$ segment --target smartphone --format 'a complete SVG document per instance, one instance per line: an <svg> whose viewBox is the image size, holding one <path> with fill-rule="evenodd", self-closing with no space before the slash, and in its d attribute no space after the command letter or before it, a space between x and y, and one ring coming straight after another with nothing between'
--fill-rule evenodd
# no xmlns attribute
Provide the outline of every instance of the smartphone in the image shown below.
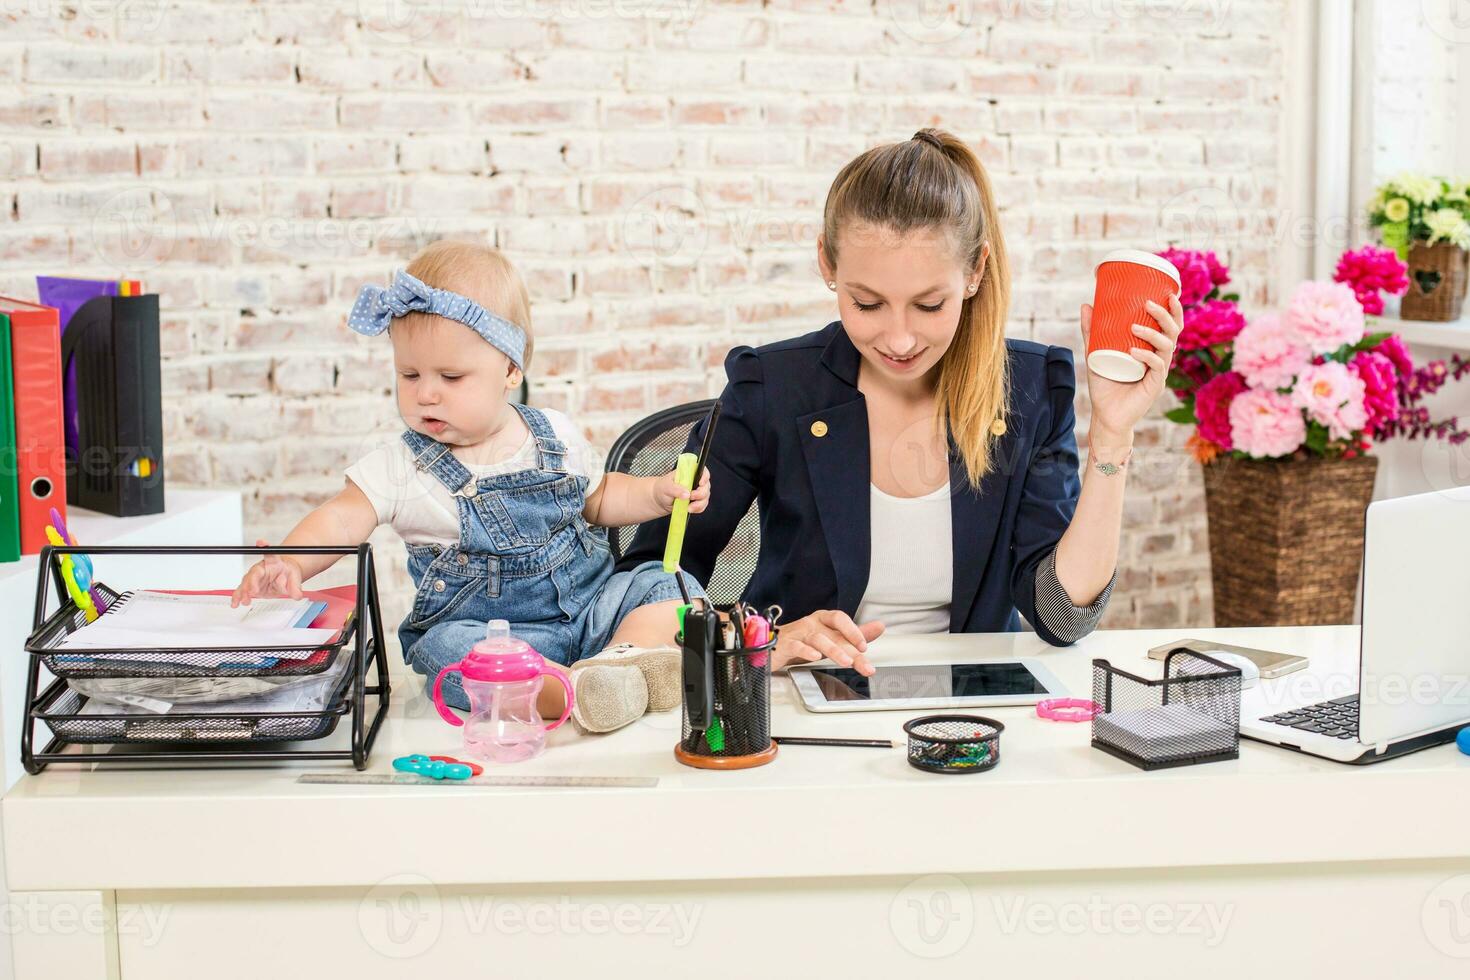
<svg viewBox="0 0 1470 980"><path fill-rule="evenodd" d="M1194 639L1182 639L1151 648L1148 652L1149 658L1162 661L1171 650L1181 647L1205 654L1215 651L1227 652L1243 655L1257 665L1261 678L1266 679L1278 677L1304 668L1308 662L1308 657L1239 646L1223 642Z"/></svg>

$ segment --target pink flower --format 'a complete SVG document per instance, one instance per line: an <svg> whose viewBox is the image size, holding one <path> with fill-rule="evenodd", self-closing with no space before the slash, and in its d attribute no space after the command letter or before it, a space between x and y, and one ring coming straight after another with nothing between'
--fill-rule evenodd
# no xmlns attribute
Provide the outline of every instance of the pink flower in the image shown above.
<svg viewBox="0 0 1470 980"><path fill-rule="evenodd" d="M1400 378L1407 380L1415 373L1412 359L1405 344L1400 336L1396 334L1390 334L1371 350L1388 358Z"/></svg>
<svg viewBox="0 0 1470 980"><path fill-rule="evenodd" d="M1265 388L1251 388L1237 395L1230 404L1229 415L1233 447L1254 457L1276 457L1290 454L1303 444L1306 434L1306 426L1301 412L1286 395Z"/></svg>
<svg viewBox="0 0 1470 980"><path fill-rule="evenodd" d="M1196 393L1195 414L1199 421L1199 435L1226 451L1233 448L1231 434L1230 407L1235 397L1247 389L1246 381L1238 372L1230 371L1216 376L1200 387Z"/></svg>
<svg viewBox="0 0 1470 980"><path fill-rule="evenodd" d="M1227 284L1230 280L1228 268L1221 263L1213 251L1202 252L1202 257L1209 269L1211 280L1216 287Z"/></svg>
<svg viewBox="0 0 1470 980"><path fill-rule="evenodd" d="M1213 300L1185 310L1183 326L1177 344L1178 351L1194 350L1233 340L1247 322L1233 301Z"/></svg>
<svg viewBox="0 0 1470 980"><path fill-rule="evenodd" d="M1267 313L1248 323L1235 337L1232 367L1242 375L1250 386L1268 389L1284 388L1290 385L1294 376L1307 365L1311 353L1290 336L1280 315Z"/></svg>
<svg viewBox="0 0 1470 980"><path fill-rule="evenodd" d="M1157 253L1161 257L1171 262L1179 272L1181 281L1180 302L1186 309L1200 303L1214 288L1210 265L1202 252L1170 248Z"/></svg>
<svg viewBox="0 0 1470 980"><path fill-rule="evenodd" d="M1332 279L1350 286L1366 314L1377 315L1383 313L1384 305L1381 290L1397 296L1408 288L1407 269L1393 250L1371 244L1355 251L1347 251L1341 256Z"/></svg>
<svg viewBox="0 0 1470 980"><path fill-rule="evenodd" d="M1294 404L1306 411L1309 417L1327 427L1332 439L1345 439L1366 426L1367 416L1364 401L1364 381L1346 365L1335 361L1309 367L1299 375L1291 396Z"/></svg>
<svg viewBox="0 0 1470 980"><path fill-rule="evenodd" d="M1395 367L1388 357L1375 351L1359 352L1350 364L1364 384L1364 405L1367 417L1365 428L1376 437L1384 425L1397 419L1399 415Z"/></svg>
<svg viewBox="0 0 1470 980"><path fill-rule="evenodd" d="M1192 392L1211 378L1215 372L1203 359L1191 353L1181 352L1174 360L1172 369L1190 381L1187 388L1174 388L1174 393L1179 400L1185 400Z"/></svg>
<svg viewBox="0 0 1470 980"><path fill-rule="evenodd" d="M1363 337L1365 330L1364 311L1352 289L1344 284L1315 281L1305 281L1299 285L1288 303L1283 319L1289 330L1308 346L1312 353L1324 354L1336 350L1343 345L1355 343Z"/></svg>

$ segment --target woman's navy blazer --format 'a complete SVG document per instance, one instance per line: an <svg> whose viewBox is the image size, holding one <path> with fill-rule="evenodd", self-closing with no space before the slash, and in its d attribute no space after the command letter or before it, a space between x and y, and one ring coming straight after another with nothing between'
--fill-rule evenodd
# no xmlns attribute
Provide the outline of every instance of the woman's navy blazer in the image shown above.
<svg viewBox="0 0 1470 980"><path fill-rule="evenodd" d="M838 320L811 334L758 348L736 347L728 354L721 415L707 463L713 484L708 510L689 519L680 565L700 582L707 582L717 557L754 500L759 502L761 525L760 558L744 599L760 608L779 603L788 622L825 607L855 614L867 587L870 569L870 445L866 403L857 386L861 356ZM952 441L949 456L952 497L953 577L950 632L996 632L1021 630L1018 611L1049 644L1066 645L1036 615L1036 569L1055 548L1072 518L1080 491L1073 401L1077 380L1069 349L1009 338L1010 406L1005 433L993 443L993 469L973 490ZM662 557L669 519L645 523L618 564L621 569ZM704 430L702 421L689 436L689 452L697 451Z"/></svg>

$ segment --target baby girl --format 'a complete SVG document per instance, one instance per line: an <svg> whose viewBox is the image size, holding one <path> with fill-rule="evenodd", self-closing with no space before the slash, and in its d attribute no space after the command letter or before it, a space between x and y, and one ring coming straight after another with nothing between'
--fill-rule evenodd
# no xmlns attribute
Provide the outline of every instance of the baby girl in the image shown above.
<svg viewBox="0 0 1470 980"><path fill-rule="evenodd" d="M604 528L637 524L669 514L676 499L689 498L691 514L703 511L709 498L708 473L691 494L669 475L642 478L606 471L577 427L560 412L515 404L506 397L519 388L532 356L529 299L516 269L493 248L462 242L439 242L420 252L388 288L364 286L348 318L352 330L370 337L387 332L393 348L398 409L407 431L349 466L342 491L302 519L282 545L356 545L387 523L406 541L409 570L417 589L412 609L398 630L405 661L431 682L442 667L459 660L483 637L487 620L503 619L551 664L570 669L575 695L574 719L585 731L610 732L653 710L671 709L680 701L680 655L671 642L677 629L678 585L656 560L615 573ZM269 556L248 570L234 595L237 605L259 595L301 595L301 584L336 562L337 555ZM556 718L565 706L560 683L544 686L541 713ZM449 674L442 690L447 703L468 707L457 673Z"/></svg>

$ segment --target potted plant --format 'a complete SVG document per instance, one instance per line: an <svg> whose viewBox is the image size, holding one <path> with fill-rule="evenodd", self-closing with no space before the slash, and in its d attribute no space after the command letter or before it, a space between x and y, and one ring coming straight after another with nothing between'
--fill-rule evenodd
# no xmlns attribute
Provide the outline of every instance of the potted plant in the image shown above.
<svg viewBox="0 0 1470 980"><path fill-rule="evenodd" d="M1381 290L1395 291L1406 285L1403 266L1390 250L1371 247L1343 255L1335 282L1306 281L1295 290L1284 310L1246 319L1233 294L1222 293L1230 274L1213 253L1172 250L1161 253L1180 269L1184 323L1167 383L1181 403L1165 414L1171 421L1196 427L1188 446L1203 468L1217 626L1351 623L1363 548L1364 510L1371 499L1377 461L1369 452L1374 441L1399 436L1465 440L1454 419L1433 423L1419 401L1448 380L1470 372L1470 364L1456 357L1452 371L1441 361L1415 370L1403 341L1394 333L1369 331L1365 308L1382 310Z"/></svg>
<svg viewBox="0 0 1470 980"><path fill-rule="evenodd" d="M1454 184L1441 178L1405 173L1379 186L1368 206L1369 224L1378 230L1383 244L1395 251L1408 266L1409 287L1402 304L1401 318L1411 320L1447 321L1459 319L1466 290L1470 258L1470 189L1464 181Z"/></svg>

